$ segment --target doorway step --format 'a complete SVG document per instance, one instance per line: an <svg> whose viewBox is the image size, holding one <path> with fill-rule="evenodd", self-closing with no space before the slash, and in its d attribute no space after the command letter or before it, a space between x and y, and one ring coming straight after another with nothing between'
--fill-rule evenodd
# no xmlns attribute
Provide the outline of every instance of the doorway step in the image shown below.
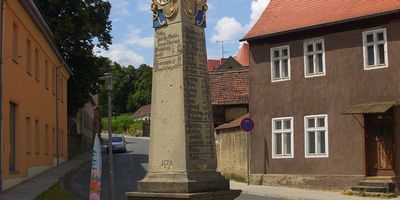
<svg viewBox="0 0 400 200"><path fill-rule="evenodd" d="M365 192L384 193L394 193L395 191L395 177L387 176L375 176L373 177L366 177L365 180L359 182L357 186L350 188L355 192Z"/></svg>

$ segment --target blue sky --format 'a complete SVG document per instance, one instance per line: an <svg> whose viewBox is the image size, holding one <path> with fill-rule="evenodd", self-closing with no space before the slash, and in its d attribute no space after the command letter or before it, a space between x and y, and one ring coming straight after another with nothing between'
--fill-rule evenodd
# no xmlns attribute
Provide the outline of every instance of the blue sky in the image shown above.
<svg viewBox="0 0 400 200"><path fill-rule="evenodd" d="M152 27L152 14L150 10L151 0L110 0L112 7L111 13L113 44L109 51L95 49L96 53L110 58L114 61L126 66L130 64L136 66L143 64L153 65L154 30ZM269 2L269 0L208 0L209 9L207 13L207 25L206 32L208 59L219 59L221 56L221 45L216 43L216 41L225 41L225 57L236 54L240 46L238 40L245 35L245 34L256 21Z"/></svg>

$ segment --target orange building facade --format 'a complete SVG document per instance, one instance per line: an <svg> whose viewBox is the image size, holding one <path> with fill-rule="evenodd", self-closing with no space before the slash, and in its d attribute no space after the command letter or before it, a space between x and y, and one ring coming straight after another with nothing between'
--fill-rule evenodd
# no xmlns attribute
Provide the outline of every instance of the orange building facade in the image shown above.
<svg viewBox="0 0 400 200"><path fill-rule="evenodd" d="M32 0L1 0L1 28L1 45L2 63L0 72L1 82L1 136L1 190L5 190L50 168L65 161L68 157L67 142L67 81L72 73L57 50L51 31Z"/></svg>

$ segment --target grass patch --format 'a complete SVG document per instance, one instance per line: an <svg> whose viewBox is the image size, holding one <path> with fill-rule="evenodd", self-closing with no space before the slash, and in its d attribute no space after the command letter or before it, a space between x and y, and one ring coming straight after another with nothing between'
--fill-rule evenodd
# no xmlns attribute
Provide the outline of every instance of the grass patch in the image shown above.
<svg viewBox="0 0 400 200"><path fill-rule="evenodd" d="M228 175L224 175L226 179L232 180L238 182L246 183L246 179L245 178L235 174L230 174Z"/></svg>
<svg viewBox="0 0 400 200"><path fill-rule="evenodd" d="M124 134L132 136L142 136L143 134L143 127L149 125L150 121L134 121L131 113L125 113L127 114L122 114L118 116L114 117L112 117L112 121L113 133L116 134ZM109 118L106 117L102 118L102 124L104 133L108 132L108 119Z"/></svg>
<svg viewBox="0 0 400 200"><path fill-rule="evenodd" d="M60 182L57 182L47 190L35 198L34 200L80 200L68 192L63 189L60 184Z"/></svg>
<svg viewBox="0 0 400 200"><path fill-rule="evenodd" d="M133 118L133 113L126 113L116 116L112 116L112 120L114 121L115 120L128 120ZM108 117L102 117L101 119L104 121L108 121Z"/></svg>

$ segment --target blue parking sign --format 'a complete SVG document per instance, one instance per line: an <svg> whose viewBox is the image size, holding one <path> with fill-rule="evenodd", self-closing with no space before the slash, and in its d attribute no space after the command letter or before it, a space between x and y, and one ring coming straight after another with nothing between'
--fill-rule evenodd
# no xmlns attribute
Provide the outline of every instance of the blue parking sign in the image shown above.
<svg viewBox="0 0 400 200"><path fill-rule="evenodd" d="M244 118L241 122L240 126L242 130L246 132L250 132L254 127L254 123L253 119L249 118Z"/></svg>

